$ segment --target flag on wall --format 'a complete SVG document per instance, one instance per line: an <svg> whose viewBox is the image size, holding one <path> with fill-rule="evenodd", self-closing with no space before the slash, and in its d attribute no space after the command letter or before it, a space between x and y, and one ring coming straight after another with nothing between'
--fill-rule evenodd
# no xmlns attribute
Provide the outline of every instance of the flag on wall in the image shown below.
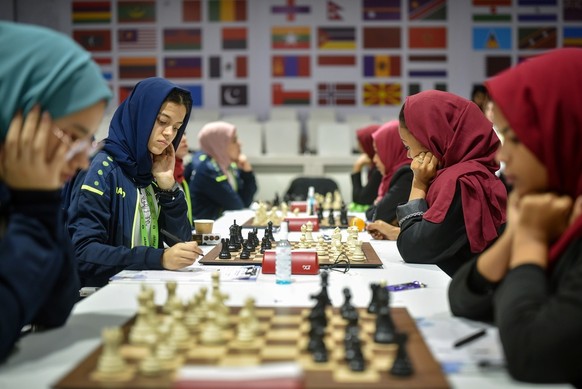
<svg viewBox="0 0 582 389"><path fill-rule="evenodd" d="M121 104L131 93L134 87L135 86L131 86L123 85L124 86L120 86L118 90L119 104Z"/></svg>
<svg viewBox="0 0 582 389"><path fill-rule="evenodd" d="M296 5L294 0L286 0L286 5L275 5L271 7L271 14L285 14L287 21L295 21L295 14L310 14L310 6L306 5Z"/></svg>
<svg viewBox="0 0 582 389"><path fill-rule="evenodd" d="M208 19L212 22L222 22L243 21L247 21L247 0L209 0L208 5Z"/></svg>
<svg viewBox="0 0 582 389"><path fill-rule="evenodd" d="M563 12L563 20L567 22L574 21L582 21L582 0L569 0L564 2L562 6Z"/></svg>
<svg viewBox="0 0 582 389"><path fill-rule="evenodd" d="M201 85L180 85L180 87L181 87L189 91L190 91L192 98L192 106L195 107L202 107L203 105L203 86Z"/></svg>
<svg viewBox="0 0 582 389"><path fill-rule="evenodd" d="M338 50L351 50L356 48L356 31L354 27L318 27L318 47L321 49Z"/></svg>
<svg viewBox="0 0 582 389"><path fill-rule="evenodd" d="M472 16L472 20L477 23L484 22L490 23L493 22L512 22L512 15L508 13L498 13L497 11L493 11L489 13L474 13Z"/></svg>
<svg viewBox="0 0 582 389"><path fill-rule="evenodd" d="M273 27L271 31L271 40L273 49L310 49L310 27L302 26L286 26L284 27Z"/></svg>
<svg viewBox="0 0 582 389"><path fill-rule="evenodd" d="M311 92L308 90L284 90L282 83L273 83L272 86L272 105L309 105Z"/></svg>
<svg viewBox="0 0 582 389"><path fill-rule="evenodd" d="M222 28L222 49L247 49L247 29L244 27L234 27L232 28Z"/></svg>
<svg viewBox="0 0 582 389"><path fill-rule="evenodd" d="M156 1L119 1L117 9L118 22L123 23L131 23L136 22L140 23L149 22L156 22Z"/></svg>
<svg viewBox="0 0 582 389"><path fill-rule="evenodd" d="M223 73L223 58L224 60L224 65L225 73L230 74L234 69L234 76L237 78L244 78L248 77L248 72L247 55L243 55L239 56L235 56L233 59L224 59L224 56L209 56L209 78L221 78L227 75Z"/></svg>
<svg viewBox="0 0 582 389"><path fill-rule="evenodd" d="M511 4L512 0L473 0L473 5L476 6L488 6L492 7L499 6L511 6Z"/></svg>
<svg viewBox="0 0 582 389"><path fill-rule="evenodd" d="M87 50L89 51L96 52L111 51L111 29L97 29L95 30L73 30L73 39L77 42Z"/></svg>
<svg viewBox="0 0 582 389"><path fill-rule="evenodd" d="M343 19L340 13L343 9L341 6L336 3L332 1L328 0L327 3L327 16L328 20L343 20Z"/></svg>
<svg viewBox="0 0 582 389"><path fill-rule="evenodd" d="M201 21L201 0L182 0L182 18L184 22L197 22Z"/></svg>
<svg viewBox="0 0 582 389"><path fill-rule="evenodd" d="M363 73L364 77L397 77L401 75L401 60L400 56L390 55L365 55L363 59L364 63L364 68Z"/></svg>
<svg viewBox="0 0 582 389"><path fill-rule="evenodd" d="M318 83L318 105L356 105L356 84L352 83Z"/></svg>
<svg viewBox="0 0 582 389"><path fill-rule="evenodd" d="M362 19L366 21L375 20L401 20L401 15L400 0L363 0L362 7Z"/></svg>
<svg viewBox="0 0 582 389"><path fill-rule="evenodd" d="M473 27L473 50L494 50L498 49L505 50L510 50L512 46L511 43L511 27Z"/></svg>
<svg viewBox="0 0 582 389"><path fill-rule="evenodd" d="M518 14L517 18L519 22L557 22L557 13L545 13L535 12L533 13L522 13Z"/></svg>
<svg viewBox="0 0 582 389"><path fill-rule="evenodd" d="M398 83L385 84L371 83L365 83L363 86L363 104L368 106L371 105L401 105L401 85Z"/></svg>
<svg viewBox="0 0 582 389"><path fill-rule="evenodd" d="M446 27L410 27L408 31L409 48L414 49L447 49L447 31Z"/></svg>
<svg viewBox="0 0 582 389"><path fill-rule="evenodd" d="M72 22L75 24L98 23L111 23L111 5L110 1L72 1Z"/></svg>
<svg viewBox="0 0 582 389"><path fill-rule="evenodd" d="M445 69L411 69L408 74L410 78L425 78L423 77L434 78L447 77L447 70Z"/></svg>
<svg viewBox="0 0 582 389"><path fill-rule="evenodd" d="M582 28L578 27L564 27L563 32L563 47L582 47Z"/></svg>
<svg viewBox="0 0 582 389"><path fill-rule="evenodd" d="M97 63L97 65L100 67L102 75L106 81L111 82L113 78L112 64L112 60L111 57L97 57L92 59Z"/></svg>
<svg viewBox="0 0 582 389"><path fill-rule="evenodd" d="M408 84L408 95L410 96L418 93L421 91L421 87L419 83L412 83Z"/></svg>
<svg viewBox="0 0 582 389"><path fill-rule="evenodd" d="M557 0L518 0L518 5L521 6L556 6L557 4Z"/></svg>
<svg viewBox="0 0 582 389"><path fill-rule="evenodd" d="M164 50L200 50L202 45L202 30L199 28L168 28L163 31Z"/></svg>
<svg viewBox="0 0 582 389"><path fill-rule="evenodd" d="M231 84L227 85L221 85L221 106L247 106L248 102L247 85L237 84Z"/></svg>
<svg viewBox="0 0 582 389"><path fill-rule="evenodd" d="M356 57L353 55L319 55L317 58L317 62L318 66L356 66Z"/></svg>
<svg viewBox="0 0 582 389"><path fill-rule="evenodd" d="M288 55L290 56L272 56L272 77L310 77L310 57L308 56Z"/></svg>
<svg viewBox="0 0 582 389"><path fill-rule="evenodd" d="M445 21L447 18L447 0L409 0L409 20Z"/></svg>
<svg viewBox="0 0 582 389"><path fill-rule="evenodd" d="M118 49L125 51L126 50L155 50L156 46L156 29L150 28L132 28L130 29L124 28L118 30Z"/></svg>
<svg viewBox="0 0 582 389"><path fill-rule="evenodd" d="M201 78L202 74L202 61L201 57L166 57L164 60L164 76L167 78Z"/></svg>
<svg viewBox="0 0 582 389"><path fill-rule="evenodd" d="M557 47L557 31L556 27L539 27L535 28L518 28L518 46L520 50L539 49L549 49Z"/></svg>
<svg viewBox="0 0 582 389"><path fill-rule="evenodd" d="M156 57L119 57L119 79L141 79L151 77L155 77L157 74L157 61Z"/></svg>
<svg viewBox="0 0 582 389"><path fill-rule="evenodd" d="M363 27L363 48L367 49L380 48L401 48L401 32L400 27Z"/></svg>
<svg viewBox="0 0 582 389"><path fill-rule="evenodd" d="M485 61L486 62L485 67L485 77L491 77L508 68L511 67L511 56L486 56Z"/></svg>

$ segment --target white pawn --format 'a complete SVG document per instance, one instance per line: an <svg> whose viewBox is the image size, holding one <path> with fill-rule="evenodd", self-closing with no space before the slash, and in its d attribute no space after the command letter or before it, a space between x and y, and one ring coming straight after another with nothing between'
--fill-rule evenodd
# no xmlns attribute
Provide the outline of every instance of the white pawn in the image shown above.
<svg viewBox="0 0 582 389"><path fill-rule="evenodd" d="M356 242L352 257L352 261L357 262L361 262L365 261L365 256L362 247L363 242L362 241L358 239Z"/></svg>
<svg viewBox="0 0 582 389"><path fill-rule="evenodd" d="M327 255L327 251L323 236L321 234L318 238L318 242L316 247L316 251L318 255L319 258L323 257Z"/></svg>
<svg viewBox="0 0 582 389"><path fill-rule="evenodd" d="M175 305L176 300L180 301L179 300L176 294L177 284L177 282L172 280L172 281L166 281L167 297L166 302L163 308L163 312L167 314L170 314L172 309Z"/></svg>
<svg viewBox="0 0 582 389"><path fill-rule="evenodd" d="M306 239L306 236L304 232L303 232L300 237L300 241L298 247L301 248L309 248L310 246Z"/></svg>
<svg viewBox="0 0 582 389"><path fill-rule="evenodd" d="M120 373L127 369L127 365L121 354L119 349L122 341L122 332L120 327L105 327L102 332L102 337L104 345L103 350L99 358L97 365L97 372L105 378L110 377L114 377Z"/></svg>
<svg viewBox="0 0 582 389"><path fill-rule="evenodd" d="M314 243L315 242L313 236L312 231L313 233L313 223L310 221L309 220L306 224L306 238L307 242L312 243Z"/></svg>

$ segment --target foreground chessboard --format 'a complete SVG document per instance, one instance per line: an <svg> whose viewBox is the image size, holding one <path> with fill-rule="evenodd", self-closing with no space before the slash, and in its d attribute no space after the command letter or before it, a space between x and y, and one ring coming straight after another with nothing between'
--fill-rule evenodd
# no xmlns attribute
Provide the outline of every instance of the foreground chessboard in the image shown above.
<svg viewBox="0 0 582 389"><path fill-rule="evenodd" d="M335 217L335 225L331 226L328 221L327 217L324 217L319 224L320 229L323 228L333 228L338 227L342 229L348 228L349 226L353 225L354 216L348 216L348 224L340 224L340 218L338 213ZM267 227L267 225L258 225L254 223L254 217L250 217L246 222L241 225L245 228L250 228L254 227L262 229ZM274 223L272 227L280 227L279 223Z"/></svg>
<svg viewBox="0 0 582 389"><path fill-rule="evenodd" d="M261 265L264 256L260 252L260 247L256 248L255 252L251 253L249 259L240 259L240 251L235 252L231 252L232 259L220 259L219 254L223 243L216 245L212 250L199 260L200 263L206 265ZM360 268L379 267L383 265L375 250L369 242L362 242L362 249L366 260L357 262L350 260L349 267ZM319 266L333 265L338 257L329 254L329 250L327 250L328 254L322 256L318 255ZM298 249L299 242L291 242L292 249ZM347 266L344 262L339 262L334 266L341 267ZM325 245L328 247L332 246L330 242L326 240ZM339 259L347 259L342 254ZM345 247L347 243L343 242L341 246ZM271 247L275 250L276 243ZM350 259L349 255L347 258Z"/></svg>
<svg viewBox="0 0 582 389"><path fill-rule="evenodd" d="M313 389L344 388L448 388L448 383L439 365L433 357L406 308L391 308L392 317L398 331L408 334L407 352L415 373L408 377L395 377L388 374L396 351L394 345L381 345L373 342L375 317L362 308L358 308L362 348L366 363L366 370L362 372L352 372L345 363L343 341L345 325L337 309L328 308L327 316L329 320L324 341L329 351L329 361L325 363L315 363L306 348L308 337L310 308L257 307L256 312L260 323L258 338L249 344L242 344L235 339L239 308L230 308L229 317L230 324L226 332L227 344L212 346L199 344L198 333L193 333L175 369L150 378L139 373L138 364L150 352L146 347L127 344L127 336L135 320L131 319L122 327L125 337L120 348L129 366L127 375L119 382L104 382L95 378L96 365L102 350L101 345L56 384L54 388L171 388L175 382L176 370L185 365L232 366L255 366L274 362L295 361L302 365L305 375L305 388Z"/></svg>

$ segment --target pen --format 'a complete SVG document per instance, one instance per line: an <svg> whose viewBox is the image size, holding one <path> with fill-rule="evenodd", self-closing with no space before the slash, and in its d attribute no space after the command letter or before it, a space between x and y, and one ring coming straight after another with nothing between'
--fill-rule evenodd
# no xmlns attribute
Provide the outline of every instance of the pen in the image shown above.
<svg viewBox="0 0 582 389"><path fill-rule="evenodd" d="M486 335L486 329L481 329L476 332L460 339L454 342L453 346L454 348L458 348L463 346L476 340L485 335Z"/></svg>
<svg viewBox="0 0 582 389"><path fill-rule="evenodd" d="M162 228L161 227L160 231L165 237L173 241L173 244L179 243L183 243L183 241L179 238L171 233ZM202 256L204 255L204 253L199 251L194 250L195 253Z"/></svg>

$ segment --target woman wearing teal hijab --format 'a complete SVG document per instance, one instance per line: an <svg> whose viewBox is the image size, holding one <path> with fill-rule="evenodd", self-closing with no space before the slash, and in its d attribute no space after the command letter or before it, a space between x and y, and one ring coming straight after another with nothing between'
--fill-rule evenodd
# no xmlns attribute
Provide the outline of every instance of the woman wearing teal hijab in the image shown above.
<svg viewBox="0 0 582 389"><path fill-rule="evenodd" d="M20 335L23 327L29 324L39 327L51 327L63 325L79 295L79 283L69 237L64 231L60 203L60 192L63 185L77 170L87 167L92 137L97 129L111 94L97 67L88 54L67 36L45 28L0 21L0 94L2 101L0 108L0 308L0 362L9 354Z"/></svg>

